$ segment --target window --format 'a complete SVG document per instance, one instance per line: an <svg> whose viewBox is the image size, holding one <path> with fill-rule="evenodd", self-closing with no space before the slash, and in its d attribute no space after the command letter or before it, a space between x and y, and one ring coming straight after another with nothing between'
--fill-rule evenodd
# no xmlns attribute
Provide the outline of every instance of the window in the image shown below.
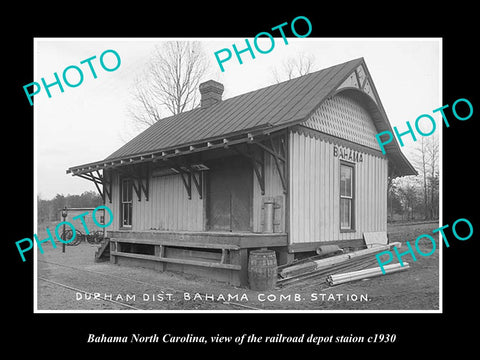
<svg viewBox="0 0 480 360"><path fill-rule="evenodd" d="M132 227L132 179L122 179L121 184L121 227Z"/></svg>
<svg viewBox="0 0 480 360"><path fill-rule="evenodd" d="M349 230L353 229L353 175L354 169L353 165L341 164L340 167L340 230Z"/></svg>

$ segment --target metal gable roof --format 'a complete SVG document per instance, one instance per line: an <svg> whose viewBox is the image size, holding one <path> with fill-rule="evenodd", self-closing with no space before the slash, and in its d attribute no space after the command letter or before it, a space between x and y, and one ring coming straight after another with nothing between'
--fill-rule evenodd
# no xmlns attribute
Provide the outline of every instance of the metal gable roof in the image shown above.
<svg viewBox="0 0 480 360"><path fill-rule="evenodd" d="M276 126L304 119L326 96L338 86L339 82L364 60L360 58L287 81L224 100L207 108L198 108L173 116L162 119L141 133L109 156L104 160L109 160L182 146L186 146L231 134L244 133L260 127Z"/></svg>
<svg viewBox="0 0 480 360"><path fill-rule="evenodd" d="M103 160L88 164L73 167L67 170L75 175L120 165L153 160L160 155L164 159L191 151L201 151L206 148L214 148L221 145L222 140L240 143L252 134L269 133L304 121L329 97L334 95L340 85L362 64L369 78L370 76L363 58L359 58L296 78L223 100L207 108L199 107L195 109L162 119L142 132ZM416 171L403 154L396 139L386 146L388 156L398 175L415 175ZM371 85L374 95L378 101L366 101L367 109L373 114L377 131L392 130L372 80ZM359 96L369 97L360 91Z"/></svg>

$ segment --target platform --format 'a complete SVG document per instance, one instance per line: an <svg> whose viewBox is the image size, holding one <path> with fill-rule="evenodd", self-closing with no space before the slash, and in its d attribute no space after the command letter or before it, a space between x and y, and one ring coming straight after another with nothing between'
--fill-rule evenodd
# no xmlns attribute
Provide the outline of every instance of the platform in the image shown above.
<svg viewBox="0 0 480 360"><path fill-rule="evenodd" d="M109 231L110 243L110 261L115 264L146 267L155 269L159 271L173 271L193 274L228 283L237 286L248 286L248 255L250 250L261 248L268 248L277 252L278 263L282 263L283 256L287 251L287 233L212 232L168 231L151 230L139 231L119 230L117 231Z"/></svg>

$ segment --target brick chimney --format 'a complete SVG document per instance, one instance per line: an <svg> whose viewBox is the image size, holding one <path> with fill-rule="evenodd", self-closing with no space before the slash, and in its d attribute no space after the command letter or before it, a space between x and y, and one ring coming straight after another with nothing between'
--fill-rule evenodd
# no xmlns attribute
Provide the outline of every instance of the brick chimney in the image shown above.
<svg viewBox="0 0 480 360"><path fill-rule="evenodd" d="M201 94L201 108L207 108L217 103L218 102L222 101L222 95L224 90L224 86L220 83L213 80L209 80L199 85L199 90Z"/></svg>

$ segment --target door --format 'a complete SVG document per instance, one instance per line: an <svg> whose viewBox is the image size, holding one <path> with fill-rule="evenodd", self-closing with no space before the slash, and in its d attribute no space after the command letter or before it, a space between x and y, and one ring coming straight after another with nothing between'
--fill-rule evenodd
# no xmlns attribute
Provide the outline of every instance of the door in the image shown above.
<svg viewBox="0 0 480 360"><path fill-rule="evenodd" d="M242 157L229 157L222 159L213 161L207 165L209 167L207 183L207 229L214 231L228 231L232 232L239 231L252 231L253 176L251 163L246 159Z"/></svg>

